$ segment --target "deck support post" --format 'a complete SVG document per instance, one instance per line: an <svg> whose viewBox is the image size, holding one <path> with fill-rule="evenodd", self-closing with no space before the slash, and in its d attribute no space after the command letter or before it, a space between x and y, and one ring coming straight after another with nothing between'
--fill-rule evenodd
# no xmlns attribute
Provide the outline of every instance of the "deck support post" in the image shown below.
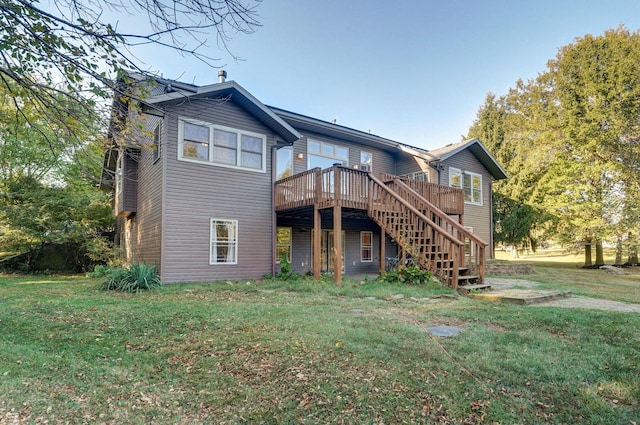
<svg viewBox="0 0 640 425"><path fill-rule="evenodd" d="M379 265L379 273L381 274L385 272L385 261L386 255L385 251L386 245L386 234L385 230L381 228L380 234Z"/></svg>
<svg viewBox="0 0 640 425"><path fill-rule="evenodd" d="M334 241L333 245L333 260L334 282L336 286L340 286L342 282L342 215L341 206L338 205L333 207L333 237Z"/></svg>
<svg viewBox="0 0 640 425"><path fill-rule="evenodd" d="M312 261L313 263L313 267L314 279L318 281L321 279L321 239L322 235L321 226L321 215L317 203L314 206L314 223L313 242L313 257Z"/></svg>

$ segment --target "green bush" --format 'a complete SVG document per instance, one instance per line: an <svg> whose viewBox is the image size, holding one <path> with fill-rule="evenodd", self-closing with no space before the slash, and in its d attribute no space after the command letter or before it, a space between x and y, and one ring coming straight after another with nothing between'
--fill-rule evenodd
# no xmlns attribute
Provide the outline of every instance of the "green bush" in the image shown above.
<svg viewBox="0 0 640 425"><path fill-rule="evenodd" d="M107 266L105 265L99 264L94 266L94 268L92 272L87 273L87 276L93 278L98 278L105 277L111 275L116 268L116 267Z"/></svg>
<svg viewBox="0 0 640 425"><path fill-rule="evenodd" d="M396 284L400 283L404 284L421 285L433 283L435 282L432 275L429 271L416 266L411 266L407 267L404 267L400 269L392 269L380 275L380 279L384 282Z"/></svg>
<svg viewBox="0 0 640 425"><path fill-rule="evenodd" d="M299 274L293 271L291 264L288 259L286 255L283 255L280 260L280 272L276 273L276 278L283 280L296 280L300 278Z"/></svg>
<svg viewBox="0 0 640 425"><path fill-rule="evenodd" d="M142 263L135 263L127 267L112 268L108 279L101 285L100 290L113 290L131 293L136 293L158 287L162 285L155 266L149 265Z"/></svg>

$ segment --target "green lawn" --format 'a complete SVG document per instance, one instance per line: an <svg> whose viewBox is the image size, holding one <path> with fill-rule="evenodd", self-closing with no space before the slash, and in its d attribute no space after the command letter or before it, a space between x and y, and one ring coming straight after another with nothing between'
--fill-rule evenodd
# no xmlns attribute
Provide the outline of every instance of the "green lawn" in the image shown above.
<svg viewBox="0 0 640 425"><path fill-rule="evenodd" d="M423 423L478 424L635 424L640 418L640 314L538 307L534 308L492 303L454 296L446 289L347 281L339 289L328 283L227 282L208 284L171 285L155 291L133 295L98 291L99 280L80 277L0 277L0 423L71 424L234 424L238 423L293 424L355 423L370 424ZM432 325L453 325L464 329L457 337L443 339L431 336L425 328ZM552 272L538 271L537 277L573 272L565 267ZM603 292L615 289L603 282ZM640 285L638 276L629 285Z"/></svg>

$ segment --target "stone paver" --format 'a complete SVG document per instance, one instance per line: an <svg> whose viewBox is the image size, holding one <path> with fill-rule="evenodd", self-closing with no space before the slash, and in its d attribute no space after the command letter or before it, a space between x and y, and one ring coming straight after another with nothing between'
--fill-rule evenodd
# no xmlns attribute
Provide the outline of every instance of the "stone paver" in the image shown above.
<svg viewBox="0 0 640 425"><path fill-rule="evenodd" d="M611 311L630 312L640 313L640 304L634 304L600 299L578 296L573 296L571 297L562 299L558 299L538 304L531 304L531 306L546 307L556 307L577 308L594 309Z"/></svg>
<svg viewBox="0 0 640 425"><path fill-rule="evenodd" d="M533 304L528 304L532 307L554 307L594 309L611 311L632 312L640 313L640 304L635 304L578 296L571 296L564 298L560 298ZM490 277L485 280L493 287L491 288L500 291L508 291L512 293L519 291L521 287L523 294L534 289L539 286L536 282L520 279L501 278Z"/></svg>

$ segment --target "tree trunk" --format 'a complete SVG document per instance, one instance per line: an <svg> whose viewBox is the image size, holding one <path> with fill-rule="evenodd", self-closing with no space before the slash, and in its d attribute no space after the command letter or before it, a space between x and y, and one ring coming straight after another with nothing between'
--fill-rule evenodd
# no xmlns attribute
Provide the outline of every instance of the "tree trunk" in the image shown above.
<svg viewBox="0 0 640 425"><path fill-rule="evenodd" d="M587 242L584 246L585 246L585 262L583 267L588 268L586 267L591 267L593 266L592 259L592 248L591 243Z"/></svg>
<svg viewBox="0 0 640 425"><path fill-rule="evenodd" d="M629 249L629 258L628 263L633 266L638 264L638 254L637 247L633 246L633 247Z"/></svg>
<svg viewBox="0 0 640 425"><path fill-rule="evenodd" d="M622 252L623 246L622 239L620 236L617 238L616 249L615 260L614 265L619 266L623 265L622 264Z"/></svg>
<svg viewBox="0 0 640 425"><path fill-rule="evenodd" d="M599 267L604 265L604 258L602 240L597 238L596 243L596 259L595 266Z"/></svg>
<svg viewBox="0 0 640 425"><path fill-rule="evenodd" d="M520 258L519 257L518 248L514 245L512 245L511 248L511 258L516 259Z"/></svg>

